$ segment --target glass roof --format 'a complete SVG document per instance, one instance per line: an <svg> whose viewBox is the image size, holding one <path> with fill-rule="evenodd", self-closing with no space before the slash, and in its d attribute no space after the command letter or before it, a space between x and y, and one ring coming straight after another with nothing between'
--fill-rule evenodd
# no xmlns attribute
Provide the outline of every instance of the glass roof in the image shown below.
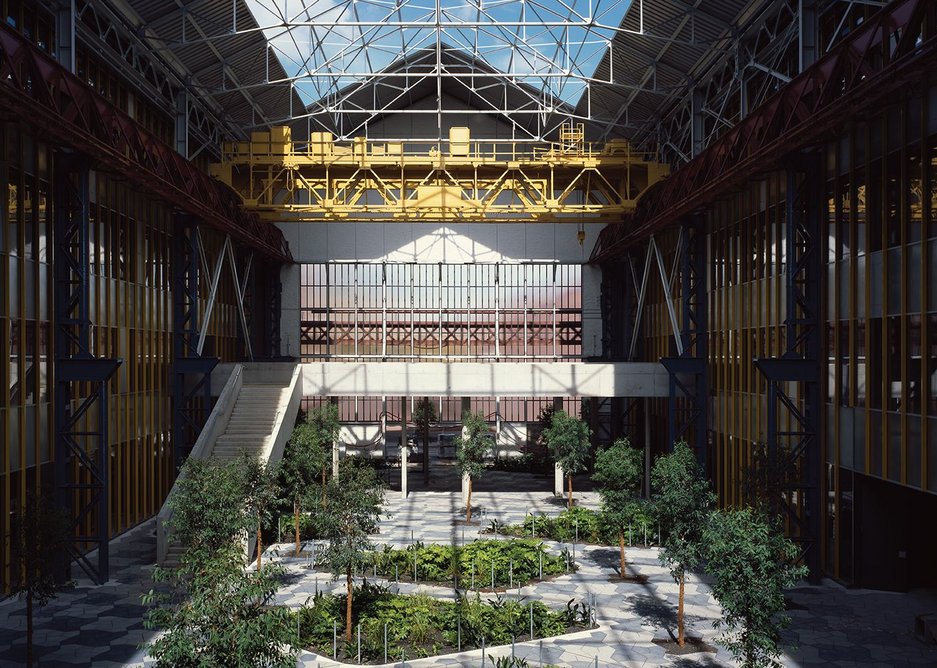
<svg viewBox="0 0 937 668"><path fill-rule="evenodd" d="M550 111L565 105L575 106L592 82L597 66L605 54L632 0L285 0L245 0L287 74L287 80L306 105L336 103L358 85L380 74L382 83L405 90L421 78L450 79L446 84L474 88L471 69L494 70L490 76L502 83L523 84L543 94L540 103Z"/></svg>

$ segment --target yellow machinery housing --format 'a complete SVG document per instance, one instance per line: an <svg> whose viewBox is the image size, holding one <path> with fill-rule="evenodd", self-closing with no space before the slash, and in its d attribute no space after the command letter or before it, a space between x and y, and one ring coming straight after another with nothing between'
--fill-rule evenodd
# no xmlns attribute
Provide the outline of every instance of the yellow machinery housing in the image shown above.
<svg viewBox="0 0 937 668"><path fill-rule="evenodd" d="M270 132L253 132L250 142L224 143L222 162L212 166L212 174L241 194L246 206L267 220L293 222L380 219L451 221L614 222L633 210L642 192L668 174L667 166L655 163L650 155L632 152L628 142L617 139L598 147L584 141L582 126L563 125L558 142L539 146L516 141L472 141L468 127L451 128L448 143L415 140L407 143L370 140L359 136L349 143L337 143L329 132L313 132L306 143L293 142L290 127L273 127Z"/></svg>

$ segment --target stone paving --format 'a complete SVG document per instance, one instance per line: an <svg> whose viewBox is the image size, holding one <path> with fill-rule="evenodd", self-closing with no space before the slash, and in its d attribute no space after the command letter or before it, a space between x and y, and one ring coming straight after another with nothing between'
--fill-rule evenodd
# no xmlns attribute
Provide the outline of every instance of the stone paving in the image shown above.
<svg viewBox="0 0 937 668"><path fill-rule="evenodd" d="M607 666L680 666L684 668L734 665L725 650L672 657L650 641L675 622L676 587L666 570L659 565L655 548L631 548L628 553L631 569L648 577L646 585L608 581L618 561L615 548L576 545L578 572L508 592L530 600L537 599L562 607L571 598L596 600L597 629L534 643L517 643L514 652L534 666L544 663L575 667ZM800 586L790 594L795 606L783 661L786 666L937 666L937 646L920 643L912 634L915 614L937 611L937 591L898 594L845 589L828 582L819 587ZM142 647L154 635L143 628L141 595L151 587L150 575L156 550L152 520L114 540L111 548L112 580L100 588L81 578L74 589L37 612L35 642L40 666L117 666L149 664ZM412 540L449 543L473 540L493 519L516 524L529 512L559 513L563 505L542 489L532 492L479 491L472 496L480 527L463 527L452 523L465 515L460 493L416 491L403 502L398 494L388 493L386 517L374 542L404 546ZM325 573L308 568L308 560L276 556L290 548L285 544L269 548L268 553L296 574L279 594L280 602L293 606L301 605L316 588L342 588ZM0 666L22 666L25 659L25 606L21 600L0 600ZM687 618L689 626L713 644L712 622L720 612L705 583L691 577L687 587ZM479 650L458 655L405 661L412 668L482 665ZM452 596L452 589L401 583L401 592L422 591L439 597ZM340 664L304 651L299 666L335 666ZM595 508L598 497L589 492L576 495L581 504ZM488 648L486 655L509 656L511 647ZM562 546L548 542L551 550L559 551Z"/></svg>
<svg viewBox="0 0 937 668"><path fill-rule="evenodd" d="M76 587L60 595L48 605L35 611L34 652L39 666L92 666L106 668L138 664L144 660L145 652L140 648L156 634L144 629L142 619L145 609L140 596L151 588L151 575L156 553L155 522L151 520L112 540L110 548L111 580L99 587L86 578L77 566L72 569ZM25 641L26 625L25 602L17 599L0 600L0 667L25 665Z"/></svg>

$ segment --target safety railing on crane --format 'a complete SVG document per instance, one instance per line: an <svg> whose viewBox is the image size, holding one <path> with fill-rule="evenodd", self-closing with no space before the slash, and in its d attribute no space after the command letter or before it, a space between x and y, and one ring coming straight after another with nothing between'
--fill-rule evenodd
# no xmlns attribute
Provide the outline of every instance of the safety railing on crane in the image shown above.
<svg viewBox="0 0 937 668"><path fill-rule="evenodd" d="M267 132L254 132L249 142L226 142L221 163L212 166L212 174L238 191L247 207L269 221L302 221L387 219L462 220L520 220L536 222L613 222L634 210L638 197L667 174L667 166L656 163L650 154L635 152L625 139L599 144L586 141L583 125L566 124L558 134L558 140L547 144L499 140L472 140L468 127L452 127L447 141L388 141L358 137L349 142L339 142L328 132L314 132L306 139L294 142L290 127L276 127Z"/></svg>

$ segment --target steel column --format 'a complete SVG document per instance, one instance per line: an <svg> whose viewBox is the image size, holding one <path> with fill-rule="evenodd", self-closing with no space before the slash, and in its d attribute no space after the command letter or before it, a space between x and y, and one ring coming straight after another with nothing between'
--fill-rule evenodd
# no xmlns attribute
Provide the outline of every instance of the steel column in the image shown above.
<svg viewBox="0 0 937 668"><path fill-rule="evenodd" d="M814 63L819 55L818 36L817 0L799 0L798 7L798 39L799 73L803 71Z"/></svg>
<svg viewBox="0 0 937 668"><path fill-rule="evenodd" d="M706 287L706 264L707 258L705 216L695 215L684 220L681 238L685 246L681 258L681 280L682 320L678 350L679 356L660 359L670 375L668 417L668 447L680 440L686 440L693 448L700 466L707 470L709 465L709 425L708 418L709 396L708 365L708 301Z"/></svg>
<svg viewBox="0 0 937 668"><path fill-rule="evenodd" d="M786 257L786 337L785 352L780 358L756 359L755 363L768 382L767 459L763 473L779 479L767 481L768 488L779 487L778 510L788 525L790 537L800 543L802 560L808 566L812 581L819 581L821 574L820 541L822 501L821 474L821 441L823 404L820 397L820 355L822 336L821 300L825 282L821 280L821 253L825 245L821 232L820 156L812 154L797 156L796 165L787 170ZM782 408L787 419L781 420L778 408Z"/></svg>
<svg viewBox="0 0 937 668"><path fill-rule="evenodd" d="M211 405L210 374L218 362L218 358L205 354L199 328L199 244L196 223L190 216L177 215L172 244L173 362L172 377L173 417L173 449L176 468L180 467L195 444Z"/></svg>
<svg viewBox="0 0 937 668"><path fill-rule="evenodd" d="M189 157L189 138L188 134L189 118L189 93L185 90L180 90L175 97L175 151L188 160Z"/></svg>
<svg viewBox="0 0 937 668"><path fill-rule="evenodd" d="M58 0L56 7L55 53L56 59L61 66L70 72L75 73L76 55L75 26L75 0Z"/></svg>
<svg viewBox="0 0 937 668"><path fill-rule="evenodd" d="M72 525L58 576L68 579L71 560L75 560L91 579L98 584L107 582L109 570L108 464L109 460L107 382L121 363L121 359L103 359L95 356L90 315L89 167L75 156L61 152L56 155L54 165L54 239L55 395L55 444L54 463L57 506L65 511ZM88 553L97 549L97 564L91 561Z"/></svg>

